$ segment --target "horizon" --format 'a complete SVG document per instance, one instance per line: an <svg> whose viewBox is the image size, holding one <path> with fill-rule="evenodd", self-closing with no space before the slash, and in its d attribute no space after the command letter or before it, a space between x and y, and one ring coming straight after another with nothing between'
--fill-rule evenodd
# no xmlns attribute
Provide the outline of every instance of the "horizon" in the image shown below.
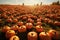
<svg viewBox="0 0 60 40"><path fill-rule="evenodd" d="M0 4L4 4L15 5L22 5L23 2L25 5L33 5L40 4L42 2L43 5L48 5L52 3L53 2L57 2L59 0L0 0ZM60 3L60 0L59 1Z"/></svg>

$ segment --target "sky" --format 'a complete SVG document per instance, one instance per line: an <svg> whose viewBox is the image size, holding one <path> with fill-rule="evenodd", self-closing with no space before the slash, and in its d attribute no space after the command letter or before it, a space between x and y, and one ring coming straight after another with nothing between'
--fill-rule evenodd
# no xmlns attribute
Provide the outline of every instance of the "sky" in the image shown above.
<svg viewBox="0 0 60 40"><path fill-rule="evenodd" d="M55 2L59 0L0 0L0 4L22 4L23 3L27 5L34 5L34 4L37 4L37 3L40 4L42 2L43 4L51 4L52 2ZM60 0L59 1L60 1Z"/></svg>

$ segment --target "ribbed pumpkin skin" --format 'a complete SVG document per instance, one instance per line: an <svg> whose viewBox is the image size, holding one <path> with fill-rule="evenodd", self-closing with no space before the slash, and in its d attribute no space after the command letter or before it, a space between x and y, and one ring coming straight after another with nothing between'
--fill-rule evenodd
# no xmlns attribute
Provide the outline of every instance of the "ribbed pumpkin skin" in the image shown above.
<svg viewBox="0 0 60 40"><path fill-rule="evenodd" d="M41 32L39 35L40 40L51 40L50 36L46 35L48 34L44 32Z"/></svg>
<svg viewBox="0 0 60 40"><path fill-rule="evenodd" d="M28 40L37 40L37 36L38 37L36 32L29 32L27 36Z"/></svg>
<svg viewBox="0 0 60 40"><path fill-rule="evenodd" d="M20 40L18 36L13 36L8 40Z"/></svg>

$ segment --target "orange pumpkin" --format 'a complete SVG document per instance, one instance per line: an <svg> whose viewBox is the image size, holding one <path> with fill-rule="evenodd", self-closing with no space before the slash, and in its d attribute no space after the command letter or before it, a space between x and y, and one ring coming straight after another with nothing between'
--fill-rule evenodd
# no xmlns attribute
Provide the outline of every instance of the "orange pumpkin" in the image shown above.
<svg viewBox="0 0 60 40"><path fill-rule="evenodd" d="M5 26L2 28L2 32L6 32L11 29L9 26Z"/></svg>
<svg viewBox="0 0 60 40"><path fill-rule="evenodd" d="M17 25L13 25L11 28L11 29L16 31L17 29L18 31L18 26Z"/></svg>
<svg viewBox="0 0 60 40"><path fill-rule="evenodd" d="M23 22L18 22L18 24L17 22L18 26L22 26L23 24Z"/></svg>
<svg viewBox="0 0 60 40"><path fill-rule="evenodd" d="M51 20L49 19L48 23L51 24L53 24L53 20Z"/></svg>
<svg viewBox="0 0 60 40"><path fill-rule="evenodd" d="M33 32L29 32L27 36L28 40L37 40L38 35L36 34L38 33L31 31Z"/></svg>
<svg viewBox="0 0 60 40"><path fill-rule="evenodd" d="M27 20L27 17L26 16L21 19L23 20Z"/></svg>
<svg viewBox="0 0 60 40"><path fill-rule="evenodd" d="M14 16L12 15L8 18L14 18Z"/></svg>
<svg viewBox="0 0 60 40"><path fill-rule="evenodd" d="M18 22L18 19L13 19L13 22L16 23Z"/></svg>
<svg viewBox="0 0 60 40"><path fill-rule="evenodd" d="M7 31L5 36L7 37L5 38L9 38L15 35L15 31L13 30L9 30Z"/></svg>
<svg viewBox="0 0 60 40"><path fill-rule="evenodd" d="M9 17L5 14L7 13L3 13L2 12L1 17L6 18L7 18Z"/></svg>
<svg viewBox="0 0 60 40"><path fill-rule="evenodd" d="M50 20L47 18L45 18L44 21L46 23Z"/></svg>
<svg viewBox="0 0 60 40"><path fill-rule="evenodd" d="M42 23L41 22L37 22L36 25L42 25Z"/></svg>
<svg viewBox="0 0 60 40"><path fill-rule="evenodd" d="M37 22L41 22L41 19L37 19Z"/></svg>
<svg viewBox="0 0 60 40"><path fill-rule="evenodd" d="M12 22L12 18L9 18L5 21L9 22Z"/></svg>
<svg viewBox="0 0 60 40"><path fill-rule="evenodd" d="M26 27L27 29L31 29L33 26L33 24L31 23L26 23Z"/></svg>
<svg viewBox="0 0 60 40"><path fill-rule="evenodd" d="M35 21L30 18L29 17L27 21L31 23L35 23L33 22Z"/></svg>
<svg viewBox="0 0 60 40"><path fill-rule="evenodd" d="M51 40L50 36L48 35L46 34L48 33L43 32L42 31L39 35L40 40Z"/></svg>
<svg viewBox="0 0 60 40"><path fill-rule="evenodd" d="M55 20L54 25L59 26L60 26L60 22L58 21L56 21Z"/></svg>
<svg viewBox="0 0 60 40"><path fill-rule="evenodd" d="M23 25L19 27L18 30L20 32L26 32L26 26Z"/></svg>
<svg viewBox="0 0 60 40"><path fill-rule="evenodd" d="M12 36L9 40L19 40L19 37L15 35L16 36Z"/></svg>
<svg viewBox="0 0 60 40"><path fill-rule="evenodd" d="M58 40L59 38L59 32L55 30L52 29L48 31L48 34L51 38L56 39Z"/></svg>
<svg viewBox="0 0 60 40"><path fill-rule="evenodd" d="M44 30L42 26L38 25L36 27L36 31L39 32L43 32Z"/></svg>

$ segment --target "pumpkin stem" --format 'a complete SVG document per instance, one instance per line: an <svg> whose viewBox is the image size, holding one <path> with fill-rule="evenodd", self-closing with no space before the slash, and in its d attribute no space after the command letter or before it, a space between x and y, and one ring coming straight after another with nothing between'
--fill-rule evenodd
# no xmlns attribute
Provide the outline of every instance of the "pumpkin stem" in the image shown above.
<svg viewBox="0 0 60 40"><path fill-rule="evenodd" d="M15 37L12 39L15 40L17 38Z"/></svg>
<svg viewBox="0 0 60 40"><path fill-rule="evenodd" d="M31 33L32 35L34 34L32 33Z"/></svg>

